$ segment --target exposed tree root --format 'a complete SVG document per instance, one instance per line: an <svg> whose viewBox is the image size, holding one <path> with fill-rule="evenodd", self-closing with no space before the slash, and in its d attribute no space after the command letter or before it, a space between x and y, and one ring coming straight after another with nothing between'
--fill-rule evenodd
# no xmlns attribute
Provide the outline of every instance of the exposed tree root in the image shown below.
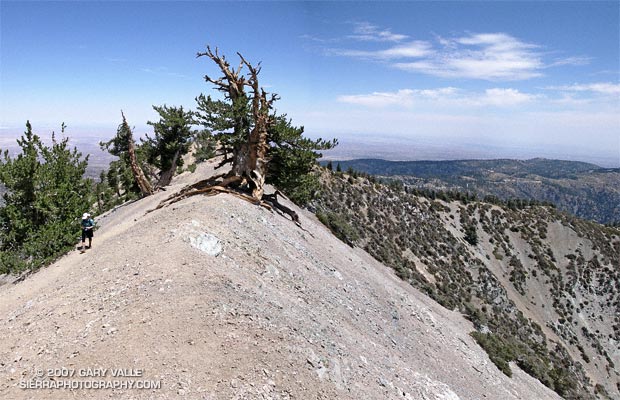
<svg viewBox="0 0 620 400"><path fill-rule="evenodd" d="M271 210L271 206L266 203L256 199L251 196L237 190L225 187L220 184L210 185L206 183L210 180L206 180L185 188L179 192L174 194L161 202L154 210L156 210L175 203L189 197L200 195L212 196L221 193L227 193L256 205L259 205Z"/></svg>
<svg viewBox="0 0 620 400"><path fill-rule="evenodd" d="M263 194L262 201L267 203L276 209L290 216L291 218L296 224L301 225L297 213L291 209L278 202L277 197L279 195L285 197L280 191L276 190L273 194Z"/></svg>
<svg viewBox="0 0 620 400"><path fill-rule="evenodd" d="M150 212L170 205L192 196L199 195L213 196L222 193L226 193L251 203L265 208L271 211L274 209L291 217L292 221L301 227L298 214L293 210L279 202L277 198L278 195L285 197L281 192L276 190L273 194L263 194L262 198L258 199L244 192L228 186L239 182L240 178L234 176L225 178L221 181L217 181L225 175L220 174L186 187L162 201L156 208L148 211Z"/></svg>

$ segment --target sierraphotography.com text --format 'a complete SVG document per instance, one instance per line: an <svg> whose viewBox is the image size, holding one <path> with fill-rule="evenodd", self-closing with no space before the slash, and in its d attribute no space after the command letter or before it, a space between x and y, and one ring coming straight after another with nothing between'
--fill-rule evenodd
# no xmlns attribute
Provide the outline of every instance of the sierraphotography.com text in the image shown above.
<svg viewBox="0 0 620 400"><path fill-rule="evenodd" d="M97 390L107 389L118 390L130 390L134 389L138 390L143 389L152 390L161 388L161 381L146 379L144 369L130 368L110 368L98 367L76 368L57 367L53 368L40 368L35 370L31 378L21 380L18 386L22 389L53 389L86 390L90 389Z"/></svg>

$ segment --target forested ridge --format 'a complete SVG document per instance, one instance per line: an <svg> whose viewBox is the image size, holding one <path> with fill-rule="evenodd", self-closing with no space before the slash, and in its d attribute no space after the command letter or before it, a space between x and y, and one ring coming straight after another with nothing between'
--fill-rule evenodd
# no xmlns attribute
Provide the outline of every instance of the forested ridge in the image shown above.
<svg viewBox="0 0 620 400"><path fill-rule="evenodd" d="M582 162L538 158L529 160L512 160L508 159L488 160L422 161L390 161L375 159L363 159L340 161L332 161L333 165L340 164L342 170L352 169L365 172L387 180L396 179L411 187L419 189L442 191L452 190L476 194L480 198L494 196L502 200L518 199L552 203L558 208L585 219L611 224L620 222L620 168L602 168L594 164Z"/></svg>

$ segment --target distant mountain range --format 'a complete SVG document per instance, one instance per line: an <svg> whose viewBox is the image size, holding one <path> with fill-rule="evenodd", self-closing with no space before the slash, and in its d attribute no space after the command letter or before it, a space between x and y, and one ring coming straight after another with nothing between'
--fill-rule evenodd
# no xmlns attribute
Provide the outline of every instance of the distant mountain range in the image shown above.
<svg viewBox="0 0 620 400"><path fill-rule="evenodd" d="M513 198L528 199L551 203L563 210L583 218L603 223L615 223L620 221L620 168L603 168L591 163L536 158L528 160L512 160L508 159L488 160L432 161L389 161L377 159L361 159L342 161L332 161L335 169L339 163L343 172L350 168L386 179L398 179L406 185L420 189L449 191L453 190L474 193L479 197L494 196L504 200Z"/></svg>

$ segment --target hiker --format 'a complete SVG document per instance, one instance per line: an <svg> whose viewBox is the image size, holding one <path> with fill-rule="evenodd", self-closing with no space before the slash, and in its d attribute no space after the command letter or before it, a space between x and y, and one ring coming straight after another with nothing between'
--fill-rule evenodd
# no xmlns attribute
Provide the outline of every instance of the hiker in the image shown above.
<svg viewBox="0 0 620 400"><path fill-rule="evenodd" d="M89 242L86 248L90 249L92 247L93 229L95 224L89 213L84 213L82 217L81 223L82 231L82 246L81 250L84 251L85 249L85 240L87 237Z"/></svg>

